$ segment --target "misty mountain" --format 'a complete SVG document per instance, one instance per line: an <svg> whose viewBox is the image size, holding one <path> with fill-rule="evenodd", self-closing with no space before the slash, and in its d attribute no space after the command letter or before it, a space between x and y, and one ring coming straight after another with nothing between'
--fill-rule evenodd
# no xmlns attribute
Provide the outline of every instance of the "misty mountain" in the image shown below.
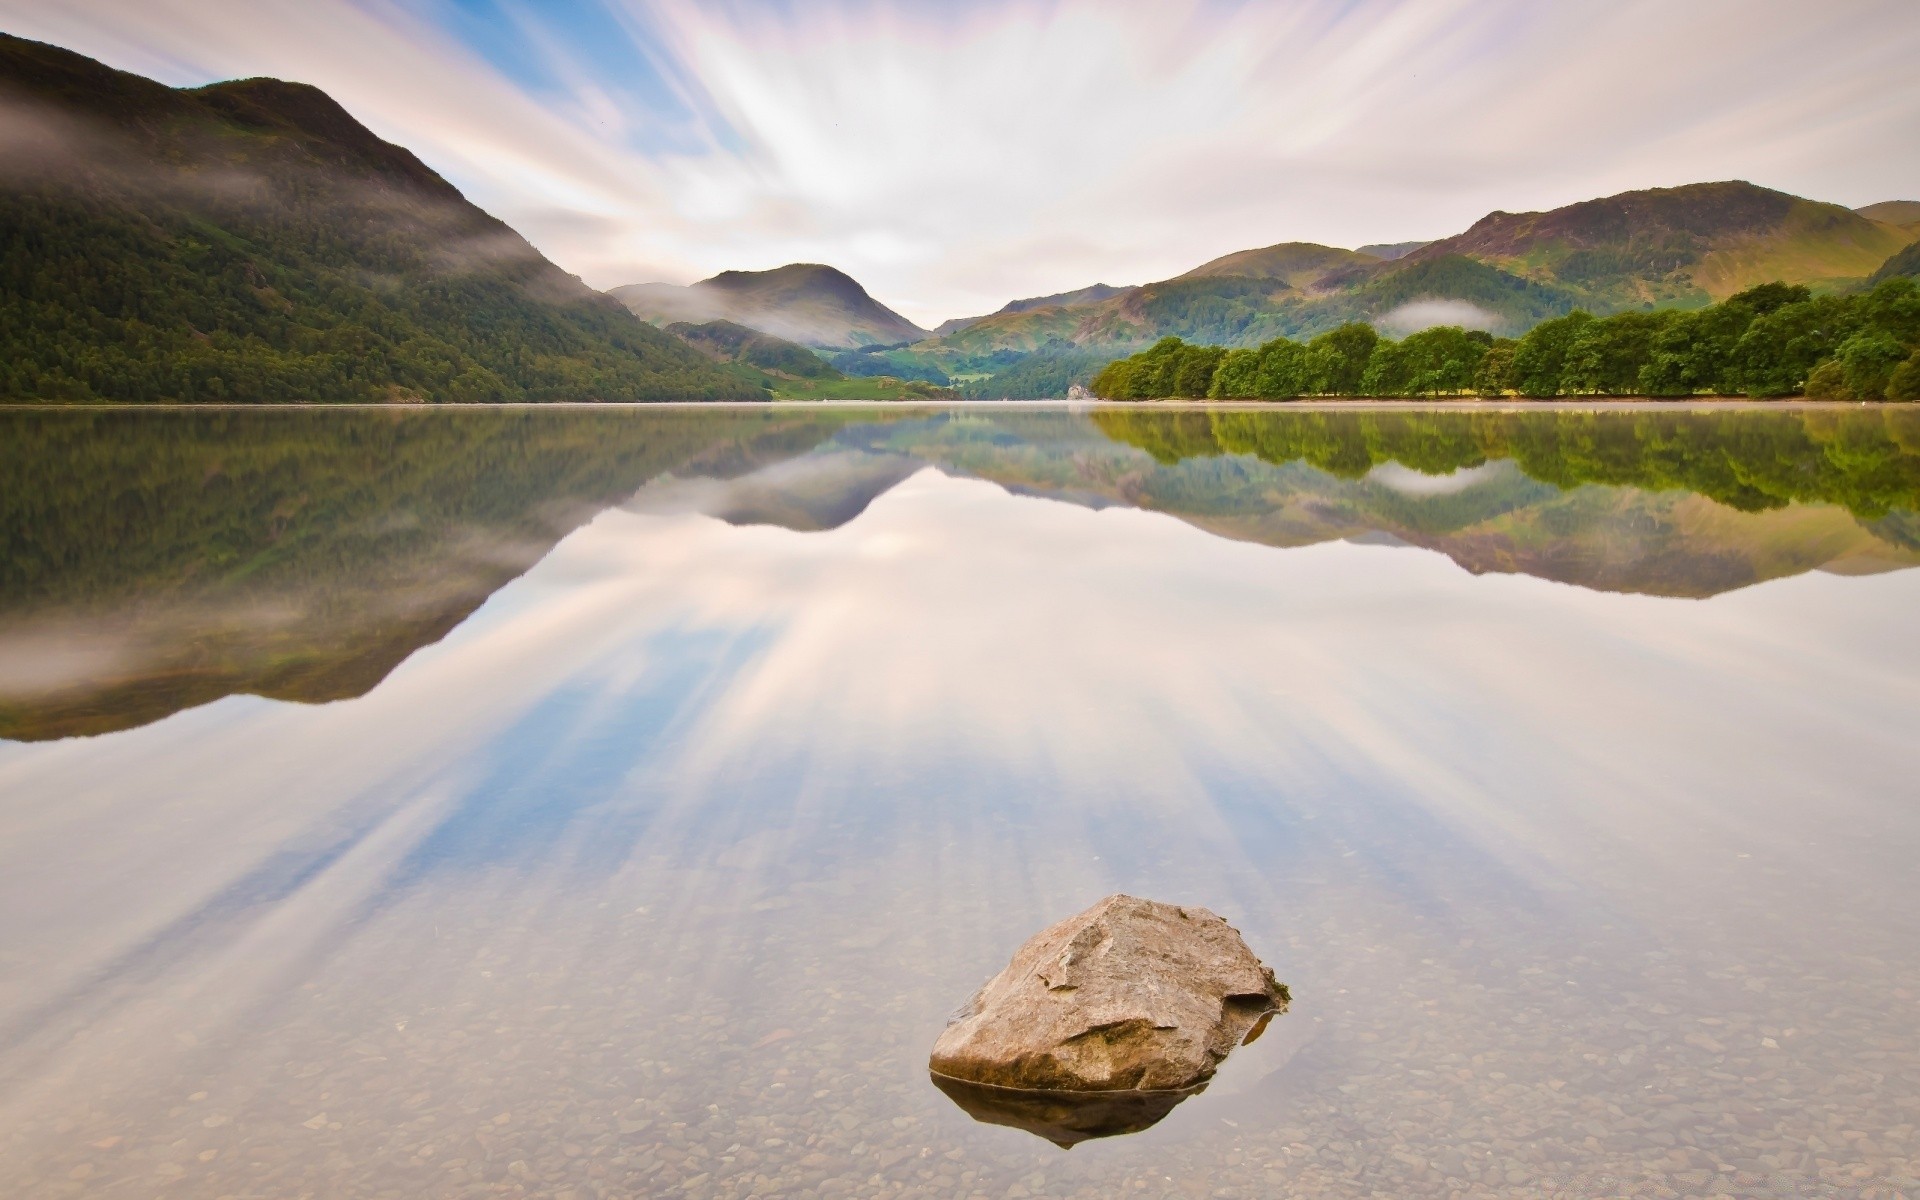
<svg viewBox="0 0 1920 1200"><path fill-rule="evenodd" d="M843 350L873 344L891 345L924 339L928 332L873 299L858 282L833 267L817 264L791 264L768 271L728 271L689 286L653 283L617 287L609 293L642 319L660 325L678 322L698 323L725 320L808 346Z"/></svg>
<svg viewBox="0 0 1920 1200"><path fill-rule="evenodd" d="M30 400L199 401L445 401L744 399L760 394L553 265L509 227L477 208L411 153L376 137L321 90L263 78L177 90L53 46L0 35L0 387L0 398Z"/></svg>

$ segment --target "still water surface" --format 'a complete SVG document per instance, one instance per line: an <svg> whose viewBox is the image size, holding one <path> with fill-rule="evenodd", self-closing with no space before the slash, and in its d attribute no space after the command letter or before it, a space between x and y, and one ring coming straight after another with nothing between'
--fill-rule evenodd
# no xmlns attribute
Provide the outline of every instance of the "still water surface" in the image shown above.
<svg viewBox="0 0 1920 1200"><path fill-rule="evenodd" d="M198 1197L1912 1195L1920 1165L1920 822L1912 724L1920 703L1920 415L1897 410L1602 414L680 409L652 411L10 413L0 424L0 1173L9 1195ZM1157 1127L1064 1152L1022 1132L975 1124L927 1083L925 1057L946 1016L1031 933L1115 890L1218 910L1293 989L1294 1009Z"/></svg>

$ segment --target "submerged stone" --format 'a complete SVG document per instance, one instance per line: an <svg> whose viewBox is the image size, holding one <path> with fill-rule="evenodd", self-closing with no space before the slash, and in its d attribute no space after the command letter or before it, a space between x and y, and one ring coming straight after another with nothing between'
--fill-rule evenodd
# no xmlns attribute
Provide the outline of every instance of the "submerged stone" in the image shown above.
<svg viewBox="0 0 1920 1200"><path fill-rule="evenodd" d="M1286 1011L1290 995L1224 919L1205 909L1115 895L1033 937L953 1018L934 1046L929 1065L937 1085L977 1119L1029 1129L1061 1145L1146 1128L1205 1086L1233 1048L1258 1036L1273 1015Z"/></svg>

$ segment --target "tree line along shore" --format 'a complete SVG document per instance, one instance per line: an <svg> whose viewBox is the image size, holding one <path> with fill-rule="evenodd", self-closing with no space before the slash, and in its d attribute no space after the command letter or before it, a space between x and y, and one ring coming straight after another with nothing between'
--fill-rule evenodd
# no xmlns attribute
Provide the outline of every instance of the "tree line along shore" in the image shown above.
<svg viewBox="0 0 1920 1200"><path fill-rule="evenodd" d="M1794 397L1852 401L1920 401L1920 284L1902 276L1855 295L1815 295L1806 287L1769 282L1697 310L1630 311L1600 318L1582 310L1541 323L1516 340L1456 326L1432 327L1394 341L1365 323L1349 323L1305 342L1280 337L1253 348L1229 349L1164 338L1140 353L1110 363L1093 378L1090 391L1107 400L1193 399L1276 400L1321 397L1441 398L1448 397L1650 397L1741 396L1759 399Z"/></svg>

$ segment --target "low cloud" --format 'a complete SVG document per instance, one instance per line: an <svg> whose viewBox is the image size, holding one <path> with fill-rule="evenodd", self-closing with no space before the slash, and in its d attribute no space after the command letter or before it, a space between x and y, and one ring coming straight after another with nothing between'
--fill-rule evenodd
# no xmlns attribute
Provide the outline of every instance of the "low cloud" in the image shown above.
<svg viewBox="0 0 1920 1200"><path fill-rule="evenodd" d="M1452 326L1492 332L1501 330L1505 323L1499 315L1465 300L1425 299L1404 304L1373 320L1373 324L1384 333L1401 336L1440 326Z"/></svg>
<svg viewBox="0 0 1920 1200"><path fill-rule="evenodd" d="M32 100L0 93L0 188L28 189L78 180L98 196L164 219L161 206L174 205L271 221L298 210L317 211L359 229L383 227L417 250L425 268L442 277L501 273L538 301L559 305L601 300L577 278L553 266L518 232L439 189L401 186L377 177L356 178L291 154L280 156L271 169L256 170L218 159L236 154L214 137L200 145L207 153L188 169L155 152L155 143L105 121L76 117ZM400 276L367 277L368 286L387 289L402 282ZM196 136L189 128L177 136L191 144Z"/></svg>

